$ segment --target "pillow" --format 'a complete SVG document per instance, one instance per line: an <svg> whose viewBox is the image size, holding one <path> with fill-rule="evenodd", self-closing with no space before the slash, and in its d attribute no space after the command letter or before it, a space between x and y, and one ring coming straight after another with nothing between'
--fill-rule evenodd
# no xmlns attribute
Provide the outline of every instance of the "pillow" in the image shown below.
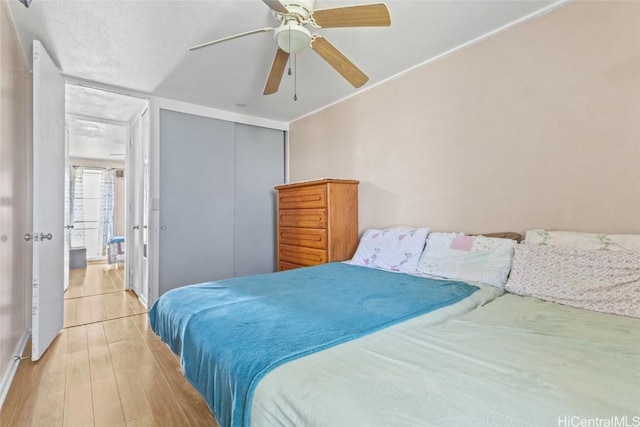
<svg viewBox="0 0 640 427"><path fill-rule="evenodd" d="M505 287L507 291L524 296L531 296L541 299L585 309L640 318L640 251L618 251L586 250L553 246L520 244L516 247L511 275Z"/></svg>
<svg viewBox="0 0 640 427"><path fill-rule="evenodd" d="M553 231L542 229L536 229L526 231L525 243L530 244L558 246L580 249L591 250L605 250L616 251L631 250L640 251L640 234L613 234L576 232L566 231Z"/></svg>
<svg viewBox="0 0 640 427"><path fill-rule="evenodd" d="M361 238L356 252L352 260L351 264L387 270L414 273L419 259L424 247L429 228L422 228L398 227L387 229L372 229L366 230Z"/></svg>
<svg viewBox="0 0 640 427"><path fill-rule="evenodd" d="M426 247L418 265L418 272L420 273L452 279L477 282L497 287L502 287L506 281L510 270L513 251L516 242L510 239L496 238L491 238L483 236L467 236L461 233L431 233L428 238Z"/></svg>
<svg viewBox="0 0 640 427"><path fill-rule="evenodd" d="M489 233L471 234L473 236L482 236L494 238L503 238L515 240L516 242L520 242L522 240L522 236L520 233L512 232L497 232L493 233Z"/></svg>

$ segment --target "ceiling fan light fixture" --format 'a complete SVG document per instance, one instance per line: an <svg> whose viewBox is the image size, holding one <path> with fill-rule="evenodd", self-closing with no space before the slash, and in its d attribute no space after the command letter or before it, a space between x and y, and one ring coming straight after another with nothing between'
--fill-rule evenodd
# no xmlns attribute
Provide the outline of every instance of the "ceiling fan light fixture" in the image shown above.
<svg viewBox="0 0 640 427"><path fill-rule="evenodd" d="M295 22L282 25L278 28L275 31L274 37L280 49L290 54L296 54L309 47L312 39L311 34L308 30Z"/></svg>

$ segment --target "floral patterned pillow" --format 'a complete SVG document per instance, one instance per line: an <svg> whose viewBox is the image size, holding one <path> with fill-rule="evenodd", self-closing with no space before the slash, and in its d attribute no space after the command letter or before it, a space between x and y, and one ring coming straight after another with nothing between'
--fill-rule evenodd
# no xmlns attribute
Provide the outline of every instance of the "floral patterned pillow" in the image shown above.
<svg viewBox="0 0 640 427"><path fill-rule="evenodd" d="M511 267L511 261L513 253L513 249L516 244L515 240L502 238L491 238L483 236L468 236L461 233L431 233L429 237L423 254L418 265L418 272L423 274L451 279L477 282L497 287L502 287L506 281Z"/></svg>
<svg viewBox="0 0 640 427"><path fill-rule="evenodd" d="M415 272L419 258L424 248L429 229L425 228L398 227L386 229L372 229L366 230L361 238L360 242L351 264L388 270L410 273Z"/></svg>
<svg viewBox="0 0 640 427"><path fill-rule="evenodd" d="M615 251L589 250L541 245L521 244L516 247L512 271L505 288L509 292L524 296L530 296L549 301L591 310L640 318L640 251Z"/></svg>
<svg viewBox="0 0 640 427"><path fill-rule="evenodd" d="M617 234L591 233L567 231L555 231L543 229L535 229L526 231L525 243L530 244L557 246L589 250L599 250L618 251L631 250L640 251L640 234Z"/></svg>

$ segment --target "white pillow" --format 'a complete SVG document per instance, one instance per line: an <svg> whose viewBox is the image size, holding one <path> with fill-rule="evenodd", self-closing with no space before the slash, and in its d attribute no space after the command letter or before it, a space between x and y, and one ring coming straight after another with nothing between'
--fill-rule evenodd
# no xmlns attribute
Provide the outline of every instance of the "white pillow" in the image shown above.
<svg viewBox="0 0 640 427"><path fill-rule="evenodd" d="M599 250L622 251L629 250L640 251L640 234L619 234L591 233L567 231L554 231L542 229L535 229L526 231L525 243L531 244L557 246L587 250Z"/></svg>
<svg viewBox="0 0 640 427"><path fill-rule="evenodd" d="M585 250L546 245L531 245L525 244L516 246L512 272L505 287L507 291L524 296L531 296L541 299L590 310L635 317L640 317L640 251L630 251Z"/></svg>
<svg viewBox="0 0 640 427"><path fill-rule="evenodd" d="M388 270L410 273L415 272L420 256L424 248L425 242L429 229L425 228L398 227L386 229L372 229L366 230L361 238L360 242L351 264Z"/></svg>
<svg viewBox="0 0 640 427"><path fill-rule="evenodd" d="M431 233L429 237L423 254L418 265L418 273L465 281L473 281L497 287L502 287L506 281L510 270L513 253L516 243L513 239L495 238L490 238L483 236L467 236L461 233Z"/></svg>

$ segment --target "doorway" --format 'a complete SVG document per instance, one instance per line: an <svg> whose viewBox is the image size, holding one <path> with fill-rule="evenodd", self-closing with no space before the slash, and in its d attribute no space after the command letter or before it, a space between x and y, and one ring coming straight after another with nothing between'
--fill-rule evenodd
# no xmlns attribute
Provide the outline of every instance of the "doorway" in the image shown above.
<svg viewBox="0 0 640 427"><path fill-rule="evenodd" d="M148 100L75 84L67 83L65 90L65 118L67 154L65 203L68 250L66 265L65 296L65 327L95 322L127 314L137 305L130 301L132 297L146 305L147 288L142 265L143 251L141 226L144 222L144 185L144 161L148 148L148 132L144 129L149 124L143 117L147 115ZM123 311L118 311L118 300Z"/></svg>

